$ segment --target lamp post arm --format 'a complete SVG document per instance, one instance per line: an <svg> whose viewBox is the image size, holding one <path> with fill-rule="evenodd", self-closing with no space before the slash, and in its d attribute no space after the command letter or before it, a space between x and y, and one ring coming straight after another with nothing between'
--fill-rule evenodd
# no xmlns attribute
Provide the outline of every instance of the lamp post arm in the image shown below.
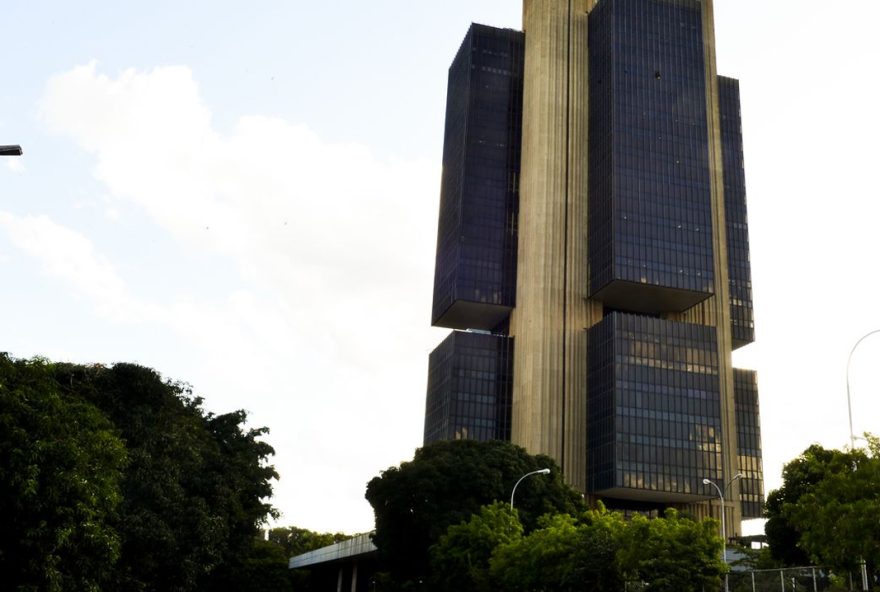
<svg viewBox="0 0 880 592"><path fill-rule="evenodd" d="M855 450L855 437L853 429L852 410L850 388L850 369L853 355L859 345L867 338L872 335L880 333L880 328L867 333L857 340L850 352L847 360L846 375L846 387L848 410L849 427L851 443L851 450Z"/></svg>
<svg viewBox="0 0 880 592"><path fill-rule="evenodd" d="M518 480L514 486L511 494L510 503L511 511L514 507L514 497L516 489L521 482L528 477L533 475L540 474L549 474L549 469L544 468L527 473Z"/></svg>

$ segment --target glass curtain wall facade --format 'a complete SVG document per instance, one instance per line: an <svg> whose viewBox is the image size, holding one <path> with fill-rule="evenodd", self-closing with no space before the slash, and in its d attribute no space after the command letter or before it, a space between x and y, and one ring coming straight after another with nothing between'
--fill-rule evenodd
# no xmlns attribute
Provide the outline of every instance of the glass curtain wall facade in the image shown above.
<svg viewBox="0 0 880 592"><path fill-rule="evenodd" d="M706 103L706 85L701 12L698 0L667 2L636 0L604 0L590 14L590 178L589 199L590 287L592 297L616 309L656 313L686 310L714 293L713 242Z"/></svg>
<svg viewBox="0 0 880 592"><path fill-rule="evenodd" d="M725 206L732 339L735 348L754 342L754 330L747 216L739 83L733 78L719 77L719 94Z"/></svg>
<svg viewBox="0 0 880 592"><path fill-rule="evenodd" d="M441 189L441 200L435 273L432 324L457 329L492 329L506 318L515 303L518 184L520 157L524 41L522 32L476 25L471 26L449 71Z"/></svg>
<svg viewBox="0 0 880 592"><path fill-rule="evenodd" d="M717 338L713 327L671 321L616 312L608 315L589 331L588 480L590 491L603 497L657 501L687 501L705 497L702 478L722 479L722 427L719 398Z"/></svg>
<svg viewBox="0 0 880 592"><path fill-rule="evenodd" d="M512 339L496 335L454 331L430 354L424 440L425 444L442 440L472 439L481 441L510 439L510 392L512 349Z"/></svg>
<svg viewBox="0 0 880 592"><path fill-rule="evenodd" d="M432 325L455 329L430 355L424 443L455 439L512 439L525 424L512 425L512 407L526 395L516 386L523 375L534 384L567 386L565 381L544 380L535 374L579 367L578 392L556 424L564 441L578 443L577 468L584 493L629 512L656 512L672 504L706 515L715 492L701 483L706 478L725 484L738 470L746 476L731 487L731 531L736 533L739 517L760 517L763 495L758 403L755 372L730 369L731 349L754 341L739 83L714 74L714 28L705 13L712 0L590 0L581 4L557 0L524 0L530 28L524 32L472 24L449 70ZM560 318L560 311L529 308L529 319L522 316L529 291L522 281L567 286L566 266L549 259L517 278L517 238L537 231L524 245L557 244L541 237L565 227L566 252L585 252L580 291L590 310L579 330L585 346L558 349L565 360L547 359L546 341L529 341L515 331L525 324L550 326ZM535 167L561 172L549 182L580 203L562 205L564 220L521 219L519 177ZM522 146L544 146L525 133L555 118L564 119L564 137L587 144L553 159L584 155L578 166L587 170L583 191L569 190L571 159L563 165L532 154L523 161ZM526 374L518 374L518 359L546 359L545 366L531 364ZM527 184L522 199L541 199L543 189ZM544 74L529 63L566 69ZM572 6L588 7L572 18Z"/></svg>
<svg viewBox="0 0 880 592"><path fill-rule="evenodd" d="M763 518L763 505L764 501L763 482L762 451L757 381L756 373L752 370L734 369L737 436L738 469L744 476L741 481L741 500L743 518Z"/></svg>

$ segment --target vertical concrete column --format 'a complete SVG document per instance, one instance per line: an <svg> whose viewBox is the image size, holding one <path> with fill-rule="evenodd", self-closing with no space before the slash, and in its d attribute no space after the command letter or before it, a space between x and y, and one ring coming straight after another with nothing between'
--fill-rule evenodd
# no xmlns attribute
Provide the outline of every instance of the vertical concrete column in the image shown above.
<svg viewBox="0 0 880 592"><path fill-rule="evenodd" d="M344 569L344 566L341 566L338 571L337 584L337 589L336 587L337 592L343 592Z"/></svg>
<svg viewBox="0 0 880 592"><path fill-rule="evenodd" d="M581 488L585 487L586 343L584 329L588 326L586 296L586 250L588 74L587 69L587 15L593 0L524 0L522 25L526 35L516 308L511 315L511 335L515 337L512 440L532 453L548 454L560 463L569 482Z"/></svg>
<svg viewBox="0 0 880 592"><path fill-rule="evenodd" d="M567 482L581 491L586 491L587 479L587 329L602 318L601 303L588 301L588 174L589 152L588 129L589 111L588 10L592 8L593 0L571 2L568 111L569 122L568 145L568 196L566 230L565 307L564 333L565 363L564 373L563 468Z"/></svg>
<svg viewBox="0 0 880 592"><path fill-rule="evenodd" d="M350 592L357 592L358 569L358 565L357 561L354 561L352 567L352 572Z"/></svg>

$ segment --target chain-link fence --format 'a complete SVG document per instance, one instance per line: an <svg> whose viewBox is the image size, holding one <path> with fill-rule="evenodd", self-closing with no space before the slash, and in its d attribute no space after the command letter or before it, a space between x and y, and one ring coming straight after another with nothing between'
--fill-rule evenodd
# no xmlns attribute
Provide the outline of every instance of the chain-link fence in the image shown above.
<svg viewBox="0 0 880 592"><path fill-rule="evenodd" d="M836 590L849 590L849 588L838 588L832 587L832 580L827 571L816 567L807 567L803 568L778 569L770 570L759 570L748 572L734 572L729 575L729 586L730 592L822 592Z"/></svg>
<svg viewBox="0 0 880 592"><path fill-rule="evenodd" d="M858 573L835 576L825 569L818 567L801 567L795 568L733 572L728 575L728 584L730 592L863 592L861 577ZM627 582L624 592L649 592L650 587L640 582ZM869 582L869 590L880 591L880 586L874 586ZM723 584L720 591L724 591ZM708 590L704 592L717 592Z"/></svg>
<svg viewBox="0 0 880 592"><path fill-rule="evenodd" d="M764 570L758 570L746 572L733 572L728 576L729 588L730 592L858 592L864 591L861 574L857 573L835 575L820 567L802 567L795 568ZM880 590L867 579L868 590Z"/></svg>

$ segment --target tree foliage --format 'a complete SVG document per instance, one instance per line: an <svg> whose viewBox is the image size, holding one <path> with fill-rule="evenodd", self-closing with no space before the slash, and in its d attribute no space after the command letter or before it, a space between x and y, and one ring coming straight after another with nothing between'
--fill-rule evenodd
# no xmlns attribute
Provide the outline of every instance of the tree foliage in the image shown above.
<svg viewBox="0 0 880 592"><path fill-rule="evenodd" d="M340 533L319 533L307 529L295 527L277 527L271 529L268 534L268 540L281 548L286 557L290 558L304 553L350 539L351 535Z"/></svg>
<svg viewBox="0 0 880 592"><path fill-rule="evenodd" d="M783 487L769 495L774 504L768 503L767 535L774 555L780 558L791 558L799 553L811 562L830 567L840 572L857 570L860 559L866 560L870 571L875 572L880 564L880 461L880 443L876 437L867 434L868 449L847 451L829 450L814 444L785 466L783 473Z"/></svg>
<svg viewBox="0 0 880 592"><path fill-rule="evenodd" d="M625 580L646 582L651 590L683 592L717 589L724 566L721 557L721 540L717 533L717 521L698 522L681 517L672 509L663 517L650 520L639 515L629 522L620 514L606 511L603 507L575 516L564 514L545 515L532 533L523 535L514 514L506 507L496 504L484 508L467 522L449 528L447 534L431 549L434 571L431 589L443 591L454 590L525 592L566 592L586 590L597 592L614 592L623 589Z"/></svg>
<svg viewBox="0 0 880 592"><path fill-rule="evenodd" d="M259 525L274 511L266 501L272 492L270 480L278 476L266 461L274 450L260 439L267 430L243 428L246 416L242 411L217 416L204 411L185 384L163 380L154 370L127 363L109 367L17 361L1 358L0 388L8 390L13 383L18 398L3 392L2 403L19 408L3 422L5 432L31 435L10 440L15 448L9 453L29 461L8 464L13 474L8 477L10 483L28 483L39 457L40 478L57 474L55 497L21 497L17 511L24 514L52 510L70 521L70 533L93 526L104 538L89 534L72 549L66 566L88 566L89 546L104 539L101 567L95 573L107 573L106 589L182 591L200 589L225 590L233 571L241 569L253 552ZM3 540L0 559L24 552L46 527L40 522ZM52 565L55 546L40 551L35 560ZM3 491L0 503L9 504L13 493ZM64 534L64 541L77 541L70 535ZM90 589L82 586L68 586L64 589ZM29 589L23 580L18 589Z"/></svg>
<svg viewBox="0 0 880 592"><path fill-rule="evenodd" d="M500 547L491 562L491 573L499 589L509 590L513 592L537 590L569 590L574 576L577 546L581 542L575 517L565 514L555 514L542 521L541 527L521 539Z"/></svg>
<svg viewBox="0 0 880 592"><path fill-rule="evenodd" d="M509 500L513 486L523 474L546 467L551 469L551 475L533 477L523 482L517 490L516 505L526 532L535 527L540 516L546 513L578 513L585 508L581 495L565 484L558 467L550 457L529 455L521 448L502 441L482 442L464 440L434 443L417 450L413 460L388 469L368 483L366 497L373 508L376 520L375 543L385 564L395 580L404 585L428 580L430 570L428 548L439 540L451 525L467 521L485 505L495 501Z"/></svg>
<svg viewBox="0 0 880 592"><path fill-rule="evenodd" d="M649 583L651 591L660 592L697 592L701 590L718 589L721 575L727 570L722 560L722 542L718 534L718 523L713 520L696 521L679 515L675 509L667 509L663 518L649 519L639 515L633 517L627 529L619 560L624 570L631 578Z"/></svg>
<svg viewBox="0 0 880 592"><path fill-rule="evenodd" d="M111 423L94 407L82 401L64 397L53 378L50 365L43 361L14 362L5 354L0 354L0 517L0 579L5 587L21 590L99 590L111 581L113 565L120 556L120 537L114 526L118 519L126 451Z"/></svg>
<svg viewBox="0 0 880 592"><path fill-rule="evenodd" d="M430 550L432 570L432 584L434 589L445 592L457 592L463 590L475 592L487 592L497 589L489 576L490 558L497 547L517 542L522 539L523 529L515 513L506 502L495 502L481 508L478 514L473 515L468 522L450 526L447 531Z"/></svg>
<svg viewBox="0 0 880 592"><path fill-rule="evenodd" d="M809 493L821 482L825 479L829 471L842 469L847 470L854 462L853 453L824 448L818 445L811 445L800 456L786 464L783 470L783 486L768 495L765 512L768 519L765 528L772 556L786 565L792 566L807 565L812 561L807 552L799 546L801 533L790 520L790 508L797 504L801 497Z"/></svg>

